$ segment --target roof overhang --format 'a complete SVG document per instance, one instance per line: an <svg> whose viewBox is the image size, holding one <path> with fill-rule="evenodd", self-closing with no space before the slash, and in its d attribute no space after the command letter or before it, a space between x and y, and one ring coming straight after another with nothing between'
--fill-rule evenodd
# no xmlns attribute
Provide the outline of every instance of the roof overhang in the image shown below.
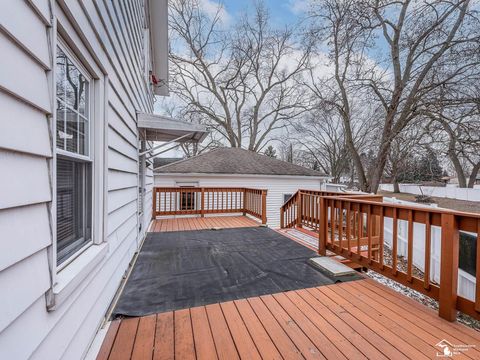
<svg viewBox="0 0 480 360"><path fill-rule="evenodd" d="M197 177L199 178L204 177L213 177L220 178L218 177L233 178L258 178L281 179L296 179L313 180L324 181L329 179L325 176L301 175L287 175L259 174L248 174L214 173L187 173L161 172L161 168L171 164L167 164L154 169L154 175L164 177L190 177L188 178Z"/></svg>
<svg viewBox="0 0 480 360"><path fill-rule="evenodd" d="M153 52L153 74L157 80L157 84L154 84L154 92L156 95L167 96L169 95L168 79L168 58L169 54L168 37L168 0L150 0L149 2L151 35Z"/></svg>
<svg viewBox="0 0 480 360"><path fill-rule="evenodd" d="M145 140L150 141L156 141L167 142L172 141L184 143L187 142L202 142L208 134L208 131L204 125L194 124L159 115L143 113L137 113L137 125L139 129L145 129Z"/></svg>

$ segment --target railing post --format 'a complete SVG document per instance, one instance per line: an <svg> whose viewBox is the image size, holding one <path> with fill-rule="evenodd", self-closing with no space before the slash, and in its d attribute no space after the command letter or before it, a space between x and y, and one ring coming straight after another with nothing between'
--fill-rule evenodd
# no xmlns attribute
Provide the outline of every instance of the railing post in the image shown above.
<svg viewBox="0 0 480 360"><path fill-rule="evenodd" d="M441 251L439 305L439 316L449 321L455 321L457 313L456 307L457 295L458 270L459 256L459 232L457 220L454 214L442 213L441 218Z"/></svg>
<svg viewBox="0 0 480 360"><path fill-rule="evenodd" d="M297 197L297 217L296 226L299 228L303 227L302 226L303 206L303 198L301 192L298 192Z"/></svg>
<svg viewBox="0 0 480 360"><path fill-rule="evenodd" d="M280 228L284 228L285 227L284 224L284 210L283 205L280 209Z"/></svg>
<svg viewBox="0 0 480 360"><path fill-rule="evenodd" d="M156 217L156 208L157 192L155 187L153 187L152 198L153 201L152 206L152 219L155 219Z"/></svg>
<svg viewBox="0 0 480 360"><path fill-rule="evenodd" d="M326 199L320 196L319 213L319 236L318 251L319 255L324 256L326 255L326 245L328 233L328 216L327 212Z"/></svg>
<svg viewBox="0 0 480 360"><path fill-rule="evenodd" d="M201 215L202 219L204 217L205 203L204 189L202 186L201 191L201 207L200 212L201 210Z"/></svg>
<svg viewBox="0 0 480 360"><path fill-rule="evenodd" d="M246 210L247 206L246 204L247 196L247 192L245 188L243 190L243 216L247 215L246 214Z"/></svg>
<svg viewBox="0 0 480 360"><path fill-rule="evenodd" d="M267 222L267 209L266 205L267 197L267 190L262 190L262 224L266 224Z"/></svg>

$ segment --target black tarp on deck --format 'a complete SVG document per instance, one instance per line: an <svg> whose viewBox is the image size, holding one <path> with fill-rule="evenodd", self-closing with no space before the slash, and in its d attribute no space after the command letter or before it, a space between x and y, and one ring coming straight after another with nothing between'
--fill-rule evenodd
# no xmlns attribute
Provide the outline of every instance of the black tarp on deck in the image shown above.
<svg viewBox="0 0 480 360"><path fill-rule="evenodd" d="M334 280L320 272L307 263L308 258L315 257L316 253L268 228L258 227L256 228L238 228L234 229L149 233L141 250L133 270L114 310L113 316L138 316L219 302L323 285L332 284ZM351 280L359 278L356 274L341 280Z"/></svg>

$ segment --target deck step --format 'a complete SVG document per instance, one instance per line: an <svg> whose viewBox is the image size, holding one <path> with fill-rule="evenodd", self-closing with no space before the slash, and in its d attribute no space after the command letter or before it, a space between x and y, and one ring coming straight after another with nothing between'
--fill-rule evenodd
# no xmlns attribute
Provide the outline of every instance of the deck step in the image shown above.
<svg viewBox="0 0 480 360"><path fill-rule="evenodd" d="M335 277L354 274L357 272L350 267L338 261L338 260L328 256L320 257L310 258L309 261L310 264L326 272Z"/></svg>

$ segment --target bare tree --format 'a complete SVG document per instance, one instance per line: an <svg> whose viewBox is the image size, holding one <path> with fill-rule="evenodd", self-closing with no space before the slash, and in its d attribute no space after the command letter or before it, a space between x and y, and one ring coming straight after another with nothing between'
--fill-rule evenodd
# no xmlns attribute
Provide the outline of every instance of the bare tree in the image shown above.
<svg viewBox="0 0 480 360"><path fill-rule="evenodd" d="M418 123L412 123L393 139L385 168L385 175L392 181L395 193L399 193L400 191L399 183L405 179L405 173L411 171L413 162L417 161L417 155L423 152L426 148L430 148L431 143L428 130L423 127Z"/></svg>
<svg viewBox="0 0 480 360"><path fill-rule="evenodd" d="M343 123L336 112L319 105L312 110L302 121L296 121L291 123L292 132L291 137L298 145L299 149L304 150L303 155L308 154L307 159L312 167L314 163L319 169L333 178L332 182L340 182L342 177L350 170L351 158L346 141ZM367 126L359 129L354 135L356 147L361 148L360 143L366 139L365 134L368 131Z"/></svg>
<svg viewBox="0 0 480 360"><path fill-rule="evenodd" d="M447 106L442 106L442 111L428 113L432 121L429 127L431 133L436 141L450 160L457 176L459 188L473 188L480 170L480 108L478 105L468 106L468 104L462 103L456 104L454 109Z"/></svg>
<svg viewBox="0 0 480 360"><path fill-rule="evenodd" d="M243 147L259 152L267 145L272 135L285 128L287 120L296 118L308 108L300 82L303 72L309 67L310 45L299 46L299 39L295 31L290 28L275 29L270 25L268 12L261 2L255 3L255 10L253 16L249 13L241 16L235 24L226 27L221 24L221 7L213 17L203 12L199 0L176 0L171 2L171 16L170 23L175 38L171 53L172 73L172 90L180 100L185 113L196 113L232 147Z"/></svg>
<svg viewBox="0 0 480 360"><path fill-rule="evenodd" d="M448 82L455 81L471 68L478 67L478 59L459 56L462 52L472 53L478 48L479 30L478 17L475 11L469 9L469 0L461 0L449 2L438 0L425 2L409 1L372 0L365 1L319 0L311 13L322 25L318 28L327 42L331 62L334 68L334 75L322 80L331 86L335 106L344 121L347 142L362 190L376 192L383 174L394 139L429 106L437 88ZM359 96L365 98L370 106L380 105L381 115L377 124L378 135L372 149L374 167L366 168L358 150L353 142L351 101ZM441 76L432 76L438 67L444 69ZM329 101L333 100L331 95L324 98Z"/></svg>

